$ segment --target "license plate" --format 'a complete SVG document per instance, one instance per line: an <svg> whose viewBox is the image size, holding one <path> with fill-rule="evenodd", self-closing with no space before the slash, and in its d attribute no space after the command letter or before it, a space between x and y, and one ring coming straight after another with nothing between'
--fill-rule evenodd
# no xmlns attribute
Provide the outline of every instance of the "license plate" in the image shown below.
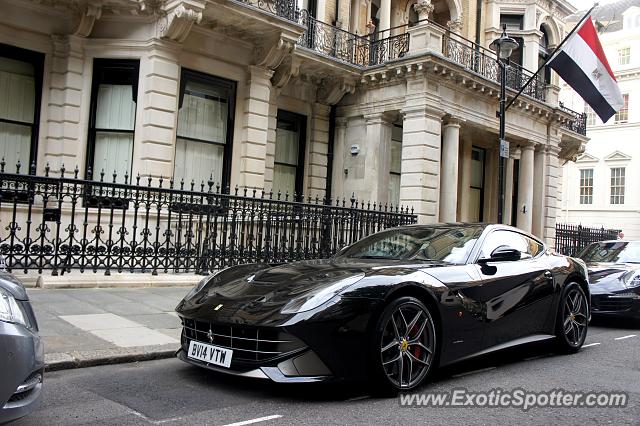
<svg viewBox="0 0 640 426"><path fill-rule="evenodd" d="M233 351L229 349L203 343L192 340L190 342L188 353L188 357L227 368L230 367Z"/></svg>

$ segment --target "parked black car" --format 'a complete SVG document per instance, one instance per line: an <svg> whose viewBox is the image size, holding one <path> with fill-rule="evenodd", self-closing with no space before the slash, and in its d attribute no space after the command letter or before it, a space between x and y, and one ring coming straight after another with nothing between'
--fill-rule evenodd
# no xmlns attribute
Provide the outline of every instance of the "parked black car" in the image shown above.
<svg viewBox="0 0 640 426"><path fill-rule="evenodd" d="M40 402L44 368L44 352L42 343L38 333L38 326L25 289L18 279L8 272L0 270L0 424L25 416L37 408Z"/></svg>
<svg viewBox="0 0 640 426"><path fill-rule="evenodd" d="M577 256L586 262L589 271L592 311L594 315L603 316L609 316L626 317L640 320L640 241L626 241L616 240L593 243L582 250Z"/></svg>
<svg viewBox="0 0 640 426"><path fill-rule="evenodd" d="M579 350L585 340L589 317L589 291L586 267L582 261L557 254L532 235L508 226L480 224L444 224L431 226L412 225L383 231L360 240L329 259L297 262L279 265L251 264L228 268L204 279L175 308L182 320L183 332L178 358L195 365L240 376L267 378L277 382L313 382L337 379L369 380L385 393L411 389L423 382L433 368L477 355L527 342L556 339L559 350L570 353Z"/></svg>

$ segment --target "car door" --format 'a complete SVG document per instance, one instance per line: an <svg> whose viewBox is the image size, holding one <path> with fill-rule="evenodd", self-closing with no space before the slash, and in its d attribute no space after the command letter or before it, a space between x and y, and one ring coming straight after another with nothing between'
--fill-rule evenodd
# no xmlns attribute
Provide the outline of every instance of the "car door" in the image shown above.
<svg viewBox="0 0 640 426"><path fill-rule="evenodd" d="M474 288L474 294L469 296L477 299L484 307L486 325L483 342L485 348L508 342L515 339L535 334L542 333L551 307L553 292L553 276L545 256L543 244L514 230L498 229L489 233L482 243L475 265L481 277L482 286ZM501 246L507 246L521 252L520 260L498 261L489 261L492 251Z"/></svg>

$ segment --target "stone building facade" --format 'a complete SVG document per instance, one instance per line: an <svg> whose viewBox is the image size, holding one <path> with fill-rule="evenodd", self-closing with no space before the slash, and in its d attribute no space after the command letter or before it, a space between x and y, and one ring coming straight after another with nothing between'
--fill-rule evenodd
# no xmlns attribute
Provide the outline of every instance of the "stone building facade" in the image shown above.
<svg viewBox="0 0 640 426"><path fill-rule="evenodd" d="M266 188L292 197L294 193L314 197L354 197L379 204L411 206L421 223L497 220L498 120L496 116L499 88L496 57L484 49L500 32L503 24L523 45L513 56L508 93L512 97L552 47L563 38L563 18L575 10L564 0L483 0L480 17L474 0L143 0L0 0L0 98L0 149L8 169L19 161L23 170L42 175L47 164L52 172L77 166L80 178L120 180L127 176L173 177L176 182L214 182L224 187ZM506 220L551 242L560 201L561 163L581 153L587 138L575 128L576 115L558 106L557 76L545 75L512 106L507 115L507 138L510 143L506 184Z"/></svg>

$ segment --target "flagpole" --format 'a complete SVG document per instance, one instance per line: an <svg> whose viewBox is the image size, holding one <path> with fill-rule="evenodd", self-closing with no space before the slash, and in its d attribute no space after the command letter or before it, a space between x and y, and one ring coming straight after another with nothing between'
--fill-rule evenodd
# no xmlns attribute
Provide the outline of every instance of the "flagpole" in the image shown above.
<svg viewBox="0 0 640 426"><path fill-rule="evenodd" d="M516 95L509 101L505 107L505 111L512 105L517 98L521 95L524 90L531 82L547 65L554 56L555 54L569 38L582 24L591 13L598 5L597 1L580 20L574 27L571 31L560 43L548 57L545 61L531 77L527 81L520 89Z"/></svg>

